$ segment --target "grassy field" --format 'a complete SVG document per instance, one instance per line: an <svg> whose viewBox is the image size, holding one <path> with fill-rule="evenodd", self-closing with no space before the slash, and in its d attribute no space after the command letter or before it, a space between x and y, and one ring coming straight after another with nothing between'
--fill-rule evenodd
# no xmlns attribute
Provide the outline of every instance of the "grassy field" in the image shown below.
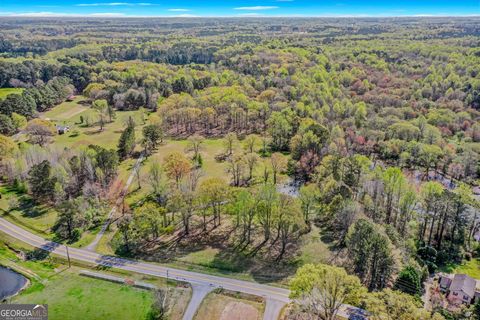
<svg viewBox="0 0 480 320"><path fill-rule="evenodd" d="M13 223L35 234L47 239L54 239L55 235L52 230L57 220L58 213L54 208L44 205L39 205L32 201L29 195L19 192L13 188L4 185L0 185L0 192L1 196L0 203L0 216ZM85 231L80 239L76 242L70 245L78 248L86 246L91 243L100 229L100 225L94 229ZM19 205L15 208L11 208L13 202Z"/></svg>
<svg viewBox="0 0 480 320"><path fill-rule="evenodd" d="M40 236L48 238L52 237L51 229L55 223L58 213L53 209L45 205L37 205L27 194L23 194L12 188L5 186L0 186L0 192L1 196L0 203L0 215L4 218ZM17 205L13 208L11 208L13 202Z"/></svg>
<svg viewBox="0 0 480 320"><path fill-rule="evenodd" d="M8 96L9 94L20 93L24 90L21 88L0 88L0 100L2 100Z"/></svg>
<svg viewBox="0 0 480 320"><path fill-rule="evenodd" d="M240 297L234 297L218 293L212 292L204 299L197 312L194 318L196 320L261 320L263 317L264 307L264 303L247 299Z"/></svg>
<svg viewBox="0 0 480 320"><path fill-rule="evenodd" d="M66 147L70 148L74 147L85 146L92 144L96 144L106 148L116 148L121 132L125 127L125 123L129 117L132 117L137 124L136 131L136 136L138 140L141 138L141 132L143 124L142 118L140 112L136 111L122 111L116 112L116 117L112 121L107 123L103 131L100 131L100 127L96 124L99 118L97 112L90 107L83 97L79 96L72 101L68 101L61 104L44 113L41 114L41 118L48 119L57 124L69 126L71 131L62 135L55 136L54 140L54 144L61 147Z"/></svg>
<svg viewBox="0 0 480 320"><path fill-rule="evenodd" d="M64 274L56 275L50 278L48 284L41 290L34 292L23 294L14 299L12 303L24 303L49 304L49 319L146 319L153 301L153 294L150 292L133 288L129 286L112 283L106 281L96 280L84 277L69 272Z"/></svg>
<svg viewBox="0 0 480 320"><path fill-rule="evenodd" d="M312 230L306 235L302 239L302 245L300 249L300 255L299 259L301 262L301 264L316 263L327 263L331 257L331 252L327 245L322 241L319 228L312 224Z"/></svg>
<svg viewBox="0 0 480 320"><path fill-rule="evenodd" d="M30 286L18 295L10 299L9 303L28 303L41 304L45 303L49 305L49 319L147 319L154 299L153 292L134 288L130 286L80 276L79 271L89 266L74 264L71 268L67 268L64 261L47 255L39 261L24 260L17 252L30 252L31 248L15 241L8 237L0 235L0 265L5 265L28 277L31 282ZM169 284L173 302L170 314L170 320L180 320L188 303L191 293L190 288L176 287L173 283ZM137 280L154 284L160 288L167 288L165 279L129 273L125 271L118 271L111 269L93 271L114 275L118 277ZM5 245L7 241L15 250Z"/></svg>
<svg viewBox="0 0 480 320"><path fill-rule="evenodd" d="M457 266L456 267L453 271L455 273L465 274L469 275L469 276L480 280L480 260L475 258L473 258L469 261L464 261L461 265Z"/></svg>

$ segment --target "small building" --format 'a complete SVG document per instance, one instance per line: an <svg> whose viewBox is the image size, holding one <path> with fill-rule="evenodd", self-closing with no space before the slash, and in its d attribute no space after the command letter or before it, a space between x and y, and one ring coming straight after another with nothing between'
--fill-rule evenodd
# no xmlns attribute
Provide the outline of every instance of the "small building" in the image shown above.
<svg viewBox="0 0 480 320"><path fill-rule="evenodd" d="M76 96L74 95L69 95L66 100L70 102L74 100L75 100Z"/></svg>
<svg viewBox="0 0 480 320"><path fill-rule="evenodd" d="M56 129L58 134L61 135L66 133L70 130L69 126L56 125Z"/></svg>
<svg viewBox="0 0 480 320"><path fill-rule="evenodd" d="M448 274L446 275L440 275L439 280L439 286L441 291L446 294L447 299L451 304L458 305L464 304L469 305L476 302L480 297L480 291L477 279L472 278L467 275L463 274L456 274L454 275Z"/></svg>

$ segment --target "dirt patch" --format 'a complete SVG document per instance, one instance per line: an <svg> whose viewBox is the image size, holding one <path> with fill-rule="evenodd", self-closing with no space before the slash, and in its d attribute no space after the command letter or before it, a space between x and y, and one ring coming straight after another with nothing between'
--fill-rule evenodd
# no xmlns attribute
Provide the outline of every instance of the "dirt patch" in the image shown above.
<svg viewBox="0 0 480 320"><path fill-rule="evenodd" d="M257 320L261 319L259 313L257 309L251 305L241 302L229 302L225 307L220 316L220 320Z"/></svg>
<svg viewBox="0 0 480 320"><path fill-rule="evenodd" d="M262 320L263 314L265 307L264 303L252 300L243 299L241 296L235 298L231 296L213 292L206 296L198 310L194 320Z"/></svg>

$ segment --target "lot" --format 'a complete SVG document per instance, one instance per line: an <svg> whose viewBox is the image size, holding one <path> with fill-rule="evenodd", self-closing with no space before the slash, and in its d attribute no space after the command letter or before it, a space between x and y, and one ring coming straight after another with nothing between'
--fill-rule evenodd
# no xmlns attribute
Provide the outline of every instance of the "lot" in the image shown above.
<svg viewBox="0 0 480 320"><path fill-rule="evenodd" d="M263 317L264 303L240 297L233 298L232 296L211 292L204 300L200 306L194 318L196 320L261 320Z"/></svg>
<svg viewBox="0 0 480 320"><path fill-rule="evenodd" d="M6 265L28 277L31 281L31 285L17 296L11 298L11 303L49 304L49 319L148 319L154 297L153 292L124 285L80 276L79 271L88 267L83 265L74 265L69 269L63 261L45 255L38 261L26 261L18 255L19 251L28 252L32 250L5 238L0 235L0 265ZM169 292L172 296L171 319L180 320L190 297L190 288L174 287L170 284ZM133 279L151 283L161 288L166 288L166 283L163 279L107 270L95 270L95 272L107 273L119 277ZM4 244L4 240L15 247L16 252Z"/></svg>

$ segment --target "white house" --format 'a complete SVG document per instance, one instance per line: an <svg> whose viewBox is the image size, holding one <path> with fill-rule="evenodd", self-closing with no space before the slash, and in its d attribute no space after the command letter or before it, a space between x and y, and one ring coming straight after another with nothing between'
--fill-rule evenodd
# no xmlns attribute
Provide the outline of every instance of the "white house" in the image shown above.
<svg viewBox="0 0 480 320"><path fill-rule="evenodd" d="M480 297L480 292L479 285L477 280L468 276L464 274L457 274L453 275L449 274L444 275L442 274L439 278L439 282L440 290L445 293L447 298L450 303L457 305L464 304L469 305L477 301Z"/></svg>

